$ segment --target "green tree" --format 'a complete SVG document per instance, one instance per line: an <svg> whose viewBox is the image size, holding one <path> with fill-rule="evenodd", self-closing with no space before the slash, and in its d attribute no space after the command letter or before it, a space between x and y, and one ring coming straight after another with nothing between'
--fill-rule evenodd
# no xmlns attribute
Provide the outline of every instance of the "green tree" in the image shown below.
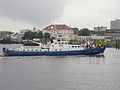
<svg viewBox="0 0 120 90"><path fill-rule="evenodd" d="M43 38L43 34L41 30L39 33L38 31L38 38L42 39Z"/></svg>
<svg viewBox="0 0 120 90"><path fill-rule="evenodd" d="M84 28L80 30L78 35L81 36L90 36L90 30L86 28Z"/></svg>
<svg viewBox="0 0 120 90"><path fill-rule="evenodd" d="M30 39L31 40L38 37L37 32L33 32L30 31L26 32L25 32L24 36L21 38L26 39Z"/></svg>
<svg viewBox="0 0 120 90"><path fill-rule="evenodd" d="M44 36L45 39L50 39L50 34L49 33L45 33Z"/></svg>

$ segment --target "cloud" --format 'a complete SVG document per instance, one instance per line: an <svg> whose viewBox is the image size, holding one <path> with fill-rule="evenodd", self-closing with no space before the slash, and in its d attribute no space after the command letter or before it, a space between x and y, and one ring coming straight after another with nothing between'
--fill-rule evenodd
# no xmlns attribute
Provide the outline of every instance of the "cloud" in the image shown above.
<svg viewBox="0 0 120 90"><path fill-rule="evenodd" d="M35 25L39 25L40 26L51 23L52 21L60 16L63 10L64 6L63 0L0 0L0 16L8 17L9 18L15 20L29 22Z"/></svg>
<svg viewBox="0 0 120 90"><path fill-rule="evenodd" d="M93 29L94 26L102 26L100 25L107 26L109 29L110 20L118 18L120 18L120 4L119 6L120 1L118 0L66 0L67 4L65 6L65 10L64 8L63 14L57 21L57 22L59 21L75 26L82 28L87 27L91 29Z"/></svg>
<svg viewBox="0 0 120 90"><path fill-rule="evenodd" d="M110 20L117 19L115 18L120 18L120 4L119 6L120 0L0 0L0 27L1 29L1 24L3 20L1 21L2 16L8 18L9 18L8 21L9 23L3 22L8 24L11 23L14 23L12 25L17 22L19 23L16 25L19 29L19 26L17 26L21 24L24 25L27 29L27 26L31 27L33 24L33 26L42 27L48 24L55 23L62 23L70 25L73 27L84 28L84 27L88 28L93 29L94 26L107 26L109 29ZM3 27L3 28L7 28L8 27ZM21 25L20 29L22 27ZM7 24L3 25L4 26ZM10 27L9 25L7 26ZM24 24L25 22L25 26Z"/></svg>

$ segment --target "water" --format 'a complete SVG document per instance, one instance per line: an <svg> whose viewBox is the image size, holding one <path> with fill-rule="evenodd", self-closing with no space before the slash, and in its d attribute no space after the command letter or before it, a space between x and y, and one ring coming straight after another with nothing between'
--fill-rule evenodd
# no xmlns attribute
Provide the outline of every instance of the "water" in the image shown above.
<svg viewBox="0 0 120 90"><path fill-rule="evenodd" d="M0 90L120 90L120 50L117 50L113 48L107 48L104 54L104 56L58 56L48 56L20 57L0 57ZM14 46L12 45L0 45L1 49L3 46L12 47ZM19 46L17 45L13 45L17 47ZM0 53L2 53L1 50L0 48Z"/></svg>

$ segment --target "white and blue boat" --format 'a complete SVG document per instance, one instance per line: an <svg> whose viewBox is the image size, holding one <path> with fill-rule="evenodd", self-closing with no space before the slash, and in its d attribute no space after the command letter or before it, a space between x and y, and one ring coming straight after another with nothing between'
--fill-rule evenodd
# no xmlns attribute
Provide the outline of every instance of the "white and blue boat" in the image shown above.
<svg viewBox="0 0 120 90"><path fill-rule="evenodd" d="M52 43L48 43L47 45L43 45L41 44L38 46L30 48L28 46L27 48L23 47L14 49L11 49L3 48L3 55L6 56L44 56L42 55L49 56L59 56L74 55L94 55L104 53L104 52L106 48L104 46L102 47L86 48L82 46L84 45L73 45L68 43L68 41L55 41Z"/></svg>

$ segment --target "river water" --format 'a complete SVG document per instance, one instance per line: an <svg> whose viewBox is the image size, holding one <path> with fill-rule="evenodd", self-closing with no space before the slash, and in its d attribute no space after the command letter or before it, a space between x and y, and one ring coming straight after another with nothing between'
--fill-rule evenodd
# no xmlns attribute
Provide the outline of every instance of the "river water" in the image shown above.
<svg viewBox="0 0 120 90"><path fill-rule="evenodd" d="M0 57L0 90L120 90L120 50L117 50L113 48L107 48L104 53L104 56L47 56L19 57ZM17 47L20 45L0 45L0 54L2 54L2 50L1 52L2 47Z"/></svg>

